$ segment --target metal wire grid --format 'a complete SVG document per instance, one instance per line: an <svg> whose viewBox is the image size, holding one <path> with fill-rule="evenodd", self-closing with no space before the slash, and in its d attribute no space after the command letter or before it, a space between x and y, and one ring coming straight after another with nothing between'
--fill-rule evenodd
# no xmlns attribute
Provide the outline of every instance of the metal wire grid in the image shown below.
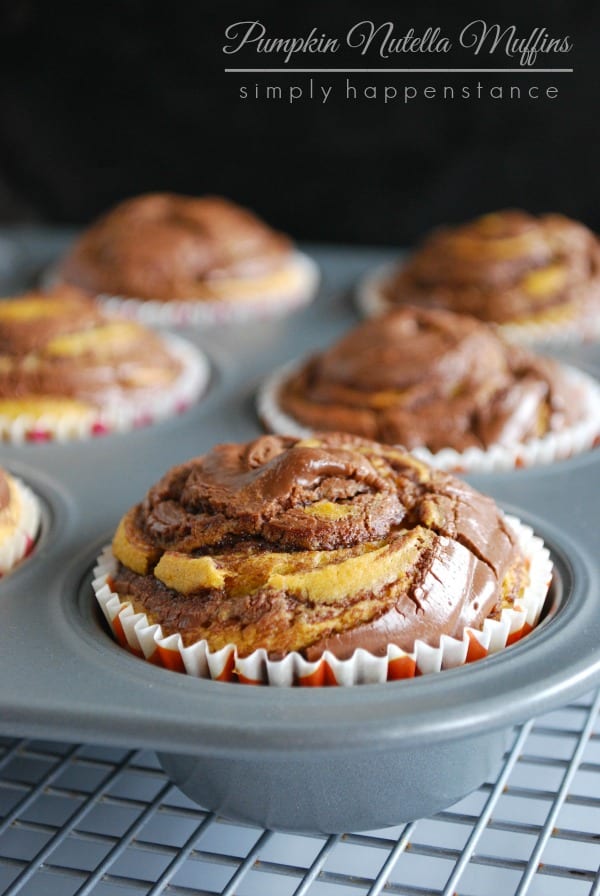
<svg viewBox="0 0 600 896"><path fill-rule="evenodd" d="M166 894L173 896L341 896L396 894L407 896L489 896L492 892L506 896L600 896L600 732L598 724L599 693L519 728L496 779L445 812L400 828L325 838L274 833L225 821L195 806L168 781L151 752L0 738L0 893L33 896L128 896Z"/></svg>

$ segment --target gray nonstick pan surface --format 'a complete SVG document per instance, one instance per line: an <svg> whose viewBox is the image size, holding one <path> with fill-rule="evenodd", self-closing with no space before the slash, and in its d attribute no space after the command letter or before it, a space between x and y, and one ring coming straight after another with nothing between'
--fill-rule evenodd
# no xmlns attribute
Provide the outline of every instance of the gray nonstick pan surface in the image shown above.
<svg viewBox="0 0 600 896"><path fill-rule="evenodd" d="M551 548L556 572L543 623L526 639L495 656L466 667L408 681L348 688L281 689L197 680L146 664L117 647L104 627L90 588L93 562L121 516L167 468L226 440L248 440L261 431L253 406L257 385L273 368L327 344L356 321L349 290L364 272L394 255L375 250L306 247L322 268L323 281L314 305L288 317L182 334L205 351L212 365L211 384L203 400L181 416L144 429L67 444L0 445L1 462L35 488L44 503L43 532L33 557L0 584L1 608L0 734L75 740L157 749L167 774L190 796L223 815L277 829L326 832L383 827L436 812L478 786L499 764L515 723L565 703L600 681L600 543L597 512L600 452L596 450L546 467L470 477L471 482L535 528ZM17 239L20 270L11 269L11 290L26 284L27 277L50 262L67 240L64 234L38 232ZM600 347L562 347L559 357L600 377Z"/></svg>

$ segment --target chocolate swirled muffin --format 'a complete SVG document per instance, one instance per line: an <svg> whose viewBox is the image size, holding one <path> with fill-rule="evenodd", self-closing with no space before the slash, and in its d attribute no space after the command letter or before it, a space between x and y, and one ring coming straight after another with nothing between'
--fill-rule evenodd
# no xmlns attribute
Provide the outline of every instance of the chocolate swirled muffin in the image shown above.
<svg viewBox="0 0 600 896"><path fill-rule="evenodd" d="M468 628L481 629L487 619L499 619L504 609L515 609L530 585L531 567L514 529L492 501L450 475L434 470L404 452L348 435L328 434L305 440L267 435L247 444L224 444L168 472L120 522L111 547L116 561L108 580L111 595L130 608L133 620L144 614L149 627L160 625L162 636L180 636L183 651L202 642L213 653L231 648L241 660L262 651L266 660L276 663L293 654L305 661L317 662L327 653L341 661L351 660L359 647L375 657L386 657L390 644L409 654L417 641L439 648L443 635L461 639Z"/></svg>
<svg viewBox="0 0 600 896"><path fill-rule="evenodd" d="M463 225L435 229L408 259L380 284L380 298L384 306L414 304L471 314L483 320L510 327L529 325L542 329L531 331L532 336L552 335L553 329L559 337L566 327L578 326L582 336L597 334L600 330L600 244L595 234L582 224L559 214L548 214L537 217L520 210L508 210L486 215Z"/></svg>
<svg viewBox="0 0 600 896"><path fill-rule="evenodd" d="M87 295L72 287L62 286L47 293L33 292L0 301L0 429L5 438L47 438L85 435L144 421L146 414L156 418L196 398L205 381L204 361L198 353L181 340L169 341L134 322L106 317Z"/></svg>
<svg viewBox="0 0 600 896"><path fill-rule="evenodd" d="M128 298L142 303L184 304L191 315L194 306L243 305L258 302L293 302L308 299L314 286L314 266L296 251L289 237L272 229L253 213L221 197L190 197L164 193L143 195L123 202L96 221L82 234L59 264L57 274L60 280L80 287L95 295ZM126 308L135 310L135 304L129 303ZM146 316L153 307L146 304Z"/></svg>
<svg viewBox="0 0 600 896"><path fill-rule="evenodd" d="M600 430L600 391L592 381L551 360L504 342L492 328L472 317L446 311L406 307L366 321L328 349L312 357L285 376L276 375L263 395L258 409L268 429L302 435L311 430L343 430L390 444L400 444L410 449L421 448L433 455L451 448L453 460L473 448L480 454L494 448L509 450L543 442L545 438L559 439L559 453L573 452L572 432L584 429L588 448ZM576 441L580 451L585 443Z"/></svg>
<svg viewBox="0 0 600 896"><path fill-rule="evenodd" d="M40 522L40 507L37 499L28 487L19 479L13 476L5 470L0 468L0 577L4 576L15 568L33 549Z"/></svg>

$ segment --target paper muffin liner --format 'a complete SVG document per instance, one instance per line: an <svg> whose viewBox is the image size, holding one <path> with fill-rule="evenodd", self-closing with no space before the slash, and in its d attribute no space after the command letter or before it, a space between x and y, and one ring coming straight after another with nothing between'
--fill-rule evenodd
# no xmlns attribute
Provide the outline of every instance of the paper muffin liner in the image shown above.
<svg viewBox="0 0 600 896"><path fill-rule="evenodd" d="M320 277L318 266L311 258L303 253L295 251L289 264L293 280L284 290L279 285L261 294L233 294L226 300L187 299L163 301L101 294L96 297L104 312L133 320L149 326L166 326L179 327L188 326L201 327L219 324L233 324L252 320L283 316L311 302L316 293ZM60 284L60 278L55 270L50 270L42 277L42 285L46 288Z"/></svg>
<svg viewBox="0 0 600 896"><path fill-rule="evenodd" d="M566 345L600 340L600 308L595 315L591 310L583 308L580 312L568 307L552 309L534 317L503 324L491 324L504 339L524 345L544 343L556 345ZM401 266L401 262L384 265L367 274L358 285L356 291L356 305L361 314L366 317L377 316L402 306L389 300L385 295L384 286L394 272Z"/></svg>
<svg viewBox="0 0 600 896"><path fill-rule="evenodd" d="M386 298L383 289L384 285L398 268L402 262L382 264L365 274L356 286L354 295L357 308L361 315L367 317L378 316L399 306L392 303Z"/></svg>
<svg viewBox="0 0 600 896"><path fill-rule="evenodd" d="M294 686L355 685L407 678L460 666L498 652L531 632L538 622L552 577L552 565L548 549L534 531L515 517L506 516L506 520L514 531L529 568L530 583L512 609L505 608L498 619L486 619L481 629L466 627L460 639L442 634L438 648L417 639L410 653L390 643L384 656L376 656L359 647L349 659L339 659L327 650L317 661L309 662L295 651L278 660L270 660L265 649L260 649L245 657L240 657L233 643L213 652L204 639L186 647L180 634L164 636L161 625L149 623L146 613L135 613L130 603L111 590L111 578L118 564L109 545L103 550L94 569L93 590L110 628L119 644L140 658L162 667L205 679L277 686Z"/></svg>
<svg viewBox="0 0 600 896"><path fill-rule="evenodd" d="M590 449L600 444L600 385L596 380L577 369L564 364L559 364L567 381L578 393L582 401L583 411L581 420L572 425L538 438L508 446L496 444L487 448L471 447L462 452L449 447L434 453L425 447L420 446L410 449L411 454L435 468L451 472L490 472L550 464ZM300 366L299 362L293 362L275 371L261 386L257 394L257 414L267 429L278 434L306 438L314 434L314 430L303 425L282 410L279 405L278 396L283 385Z"/></svg>
<svg viewBox="0 0 600 896"><path fill-rule="evenodd" d="M15 443L77 440L117 432L124 432L154 423L186 410L200 397L207 387L210 376L210 365L205 356L195 347L186 341L166 333L161 337L170 353L182 364L182 371L173 383L141 398L111 402L100 408L89 405L83 410L69 410L59 413L49 412L38 416L26 413L14 418L0 414L0 439Z"/></svg>
<svg viewBox="0 0 600 896"><path fill-rule="evenodd" d="M30 554L34 547L40 524L40 506L38 500L30 488L19 479L7 473L7 477L12 496L16 497L20 506L20 513L15 529L0 542L0 578L6 575L26 557Z"/></svg>

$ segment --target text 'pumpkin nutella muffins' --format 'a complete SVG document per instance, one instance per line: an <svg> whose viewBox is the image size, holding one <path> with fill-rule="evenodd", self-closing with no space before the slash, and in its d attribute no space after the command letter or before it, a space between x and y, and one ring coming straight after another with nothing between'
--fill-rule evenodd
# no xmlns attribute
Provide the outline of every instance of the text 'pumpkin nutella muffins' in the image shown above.
<svg viewBox="0 0 600 896"><path fill-rule="evenodd" d="M407 453L344 434L328 434L305 440L267 435L247 444L226 444L169 471L120 522L111 547L101 556L94 581L95 594L118 641L139 656L159 665L212 679L283 685L353 684L408 677L461 664L498 650L528 633L538 620L551 577L549 554L529 528L503 515L494 502L448 474L430 468Z"/></svg>
<svg viewBox="0 0 600 896"><path fill-rule="evenodd" d="M296 250L288 237L272 229L253 213L221 197L189 197L172 194L149 194L125 201L103 216L82 234L53 272L59 281L75 285L100 298L107 309L154 324L199 324L241 320L250 317L284 313L313 299L318 280L318 271L311 259Z"/></svg>
<svg viewBox="0 0 600 896"><path fill-rule="evenodd" d="M196 400L208 383L209 368L204 356L188 343L170 336L159 336L136 322L105 317L89 297L72 287L57 287L49 293L33 292L0 301L0 437L12 441L37 441L73 439L123 430L150 423L183 410Z"/></svg>
<svg viewBox="0 0 600 896"><path fill-rule="evenodd" d="M11 571L29 555L34 547L40 524L40 508L38 500L31 490L19 479L0 468L0 578Z"/></svg>
<svg viewBox="0 0 600 896"><path fill-rule="evenodd" d="M506 336L526 341L598 338L600 334L600 244L595 234L582 224L558 214L549 214L535 217L522 211L508 210L487 215L460 226L439 228L433 231L405 262L369 277L361 286L359 298L362 309L368 314L377 313L398 305L419 305L470 314L485 321L498 324Z"/></svg>
<svg viewBox="0 0 600 896"><path fill-rule="evenodd" d="M298 365L275 373L265 384L258 395L259 416L270 431L304 437L316 430L342 430L389 444L401 444L437 467L456 471L504 469L548 462L591 448L600 434L600 385L582 373L503 341L492 328L470 316L439 310L402 308L364 322L328 349Z"/></svg>

